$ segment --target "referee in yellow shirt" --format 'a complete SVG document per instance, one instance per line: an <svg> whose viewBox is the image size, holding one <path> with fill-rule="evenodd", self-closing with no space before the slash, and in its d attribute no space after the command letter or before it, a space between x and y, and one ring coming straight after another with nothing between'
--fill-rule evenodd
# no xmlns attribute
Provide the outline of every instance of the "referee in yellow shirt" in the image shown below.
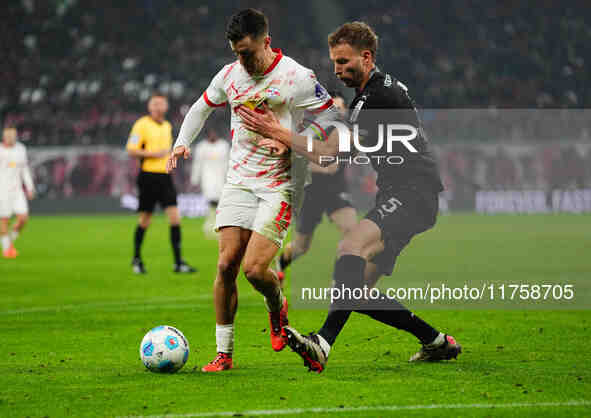
<svg viewBox="0 0 591 418"><path fill-rule="evenodd" d="M145 232L150 224L152 214L158 202L169 218L170 226L170 237L175 260L174 273L193 273L197 270L184 262L181 256L181 243L180 216L177 204L177 193L171 177L166 171L166 161L172 145L172 126L165 118L168 108L168 98L161 93L153 93L148 102L148 110L149 114L138 119L133 126L126 147L129 155L140 159L141 168L137 181L139 192L139 219L135 234L135 252L132 265L135 274L145 274L146 272L141 256L141 247Z"/></svg>

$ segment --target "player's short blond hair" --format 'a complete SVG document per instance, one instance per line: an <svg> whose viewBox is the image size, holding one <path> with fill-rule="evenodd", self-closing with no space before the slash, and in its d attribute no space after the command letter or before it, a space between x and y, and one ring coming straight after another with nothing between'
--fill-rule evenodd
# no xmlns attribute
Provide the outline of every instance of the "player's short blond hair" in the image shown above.
<svg viewBox="0 0 591 418"><path fill-rule="evenodd" d="M372 28L366 23L358 21L354 21L342 25L333 32L328 35L328 45L332 48L340 44L348 44L359 51L368 50L372 53L373 59L375 60L378 48L378 37Z"/></svg>

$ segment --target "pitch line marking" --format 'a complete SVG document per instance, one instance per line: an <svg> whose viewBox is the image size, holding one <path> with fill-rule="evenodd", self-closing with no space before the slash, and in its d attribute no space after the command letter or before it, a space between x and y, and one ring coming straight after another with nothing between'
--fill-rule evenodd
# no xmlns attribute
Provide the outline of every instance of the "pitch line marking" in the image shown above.
<svg viewBox="0 0 591 418"><path fill-rule="evenodd" d="M556 407L576 407L591 406L591 401L583 400L578 401L556 402L526 403L484 404L480 403L470 404L447 404L419 405L396 405L374 406L349 407L337 408L303 408L263 410L227 411L198 413L137 416L118 417L121 418L202 418L211 417L273 415L294 415L316 413L341 413L362 412L385 411L426 410L469 409L521 408Z"/></svg>
<svg viewBox="0 0 591 418"><path fill-rule="evenodd" d="M53 312L99 308L116 308L125 307L125 310L134 310L147 308L167 306L173 304L180 306L179 304L184 304L192 306L203 306L190 303L194 301L213 299L213 296L208 294L185 299L167 299L142 301L138 300L129 302L123 301L93 302L78 304L59 305L49 306L41 306L0 311L0 316L32 313Z"/></svg>

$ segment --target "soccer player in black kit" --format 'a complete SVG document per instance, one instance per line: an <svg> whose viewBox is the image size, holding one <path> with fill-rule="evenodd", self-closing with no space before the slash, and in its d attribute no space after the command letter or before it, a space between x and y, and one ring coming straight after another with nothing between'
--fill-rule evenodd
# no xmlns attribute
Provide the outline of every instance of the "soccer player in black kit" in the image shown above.
<svg viewBox="0 0 591 418"><path fill-rule="evenodd" d="M347 86L356 90L356 96L350 106L349 124L358 125L358 131L363 138L360 143L367 148L377 144L381 137L383 146L366 154L377 173L378 192L375 206L341 241L334 271L334 280L336 288L360 289L366 286L373 287L381 275L391 275L397 257L413 236L429 229L435 224L438 210L438 195L443 189L435 160L429 149L413 102L408 94L406 86L388 74L380 72L376 66L377 36L367 24L360 22L345 23L328 37L330 57L334 64L335 75ZM324 325L318 332L305 337L292 327L285 327L290 347L304 359L305 366L319 373L325 368L330 350L352 311L364 314L387 325L406 331L416 336L423 347L409 361L436 361L456 358L461 352L461 347L452 336L440 332L415 315L397 301L384 296L360 301L343 298L332 303ZM280 127L272 113L268 111L263 114L245 111L240 114L248 128L267 138L271 147L273 141L279 141L312 161L330 162L339 153L337 129L328 134L327 141L316 141L312 151L307 148L307 138ZM389 143L385 140L387 123L406 126L397 128L399 139Z"/></svg>

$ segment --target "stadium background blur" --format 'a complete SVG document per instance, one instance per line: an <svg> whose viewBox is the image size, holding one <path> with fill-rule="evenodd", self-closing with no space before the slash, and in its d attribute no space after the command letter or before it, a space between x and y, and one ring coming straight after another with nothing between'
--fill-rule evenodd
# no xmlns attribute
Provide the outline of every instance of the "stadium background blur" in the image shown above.
<svg viewBox="0 0 591 418"><path fill-rule="evenodd" d="M524 216L457 213L439 218L436 228L413 240L393 274L381 287L409 288L442 282L449 287L496 285L576 285L576 301L506 299L497 309L490 301L438 302L419 314L451 331L466 348L459 361L442 364L407 364L407 360L418 348L410 335L386 332L379 323L354 315L324 374L311 376L293 353L272 353L268 347L268 321L259 295L240 277L236 370L216 376L195 372L210 360L215 347L211 281L216 272L217 241L204 239L201 219L183 219L183 252L201 271L191 279L173 274L165 218L156 216L143 251L150 276L133 276L129 264L136 217L130 211L117 216L100 214L133 206L137 162L124 152L132 122L146 112L146 99L154 88L170 95L169 119L177 132L184 113L222 65L234 59L223 35L227 18L242 7L258 6L269 16L273 45L313 69L328 88L343 90L334 77L327 53L326 34L348 19L365 20L374 26L381 39L378 65L405 83L423 113L447 190L442 196L441 211L518 212L591 212L591 70L591 9L586 1L532 1L404 0L240 1L156 0L3 0L0 9L0 122L15 124L30 157L39 197L31 202L31 222L17 242L19 258L0 261L0 325L4 344L1 357L0 417L48 416L267 416L280 414L361 417L408 416L589 417L591 382L589 339L591 280L589 215L556 214ZM316 233L310 252L288 272L291 324L310 332L318 326L327 306L319 301L312 307L297 298L301 286L330 287L333 256L340 233L326 221ZM137 347L148 329L166 323L183 331L192 346L187 366L174 376L147 374L139 359ZM174 176L180 191L179 208L199 214L198 190L189 184L189 163ZM375 186L370 169L349 177L358 202L370 203ZM227 111L217 111L208 122L222 135L228 131ZM42 216L51 212L69 216Z"/></svg>
<svg viewBox="0 0 591 418"><path fill-rule="evenodd" d="M10 0L2 6L2 49L0 95L0 112L4 123L18 126L20 138L28 147L41 198L33 204L33 211L60 211L64 204L51 204L51 199L109 197L111 204L100 207L104 210L120 209L119 197L133 195L136 163L121 152L133 121L145 112L145 101L155 88L169 95L171 106L168 118L177 131L188 107L199 97L213 75L233 57L224 37L225 20L237 9L252 5L242 1L132 0L126 2L86 0ZM478 108L490 115L496 109L581 109L591 105L591 73L586 69L591 61L591 10L583 0L563 4L547 0L534 3L507 1L484 3L461 0L422 3L420 8L410 1L305 1L281 3L263 0L255 3L270 19L273 45L312 69L329 89L340 89L327 54L326 35L340 23L354 19L369 22L380 36L378 65L408 85L418 106L425 109ZM482 128L463 130L454 125L432 137L448 191L444 209L475 209L476 193L483 190L544 190L549 201L553 190L573 188L580 190L591 188L591 158L589 132L584 122L566 137L546 135L549 118L538 116L534 123L523 124L524 131L506 133L500 142L472 134ZM363 176L353 176L362 195L374 193L370 172ZM189 185L188 163L176 177L177 186L184 192L199 191ZM220 111L209 121L222 133L227 132L227 115ZM68 207L83 211L86 207L96 208L94 204ZM526 143L528 149L510 147Z"/></svg>

